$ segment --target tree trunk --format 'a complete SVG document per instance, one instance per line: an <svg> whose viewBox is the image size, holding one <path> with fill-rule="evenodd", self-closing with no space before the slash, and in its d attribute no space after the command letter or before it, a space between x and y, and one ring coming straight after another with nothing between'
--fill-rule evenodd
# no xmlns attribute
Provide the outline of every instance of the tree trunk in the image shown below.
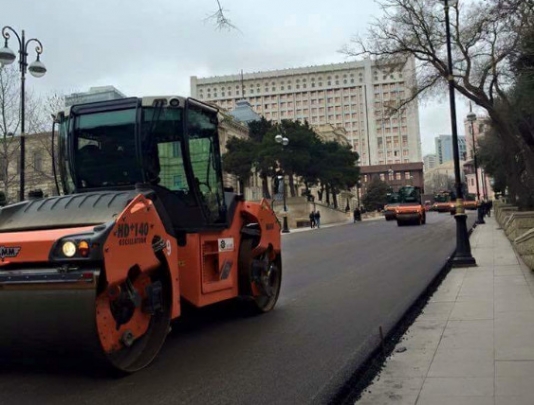
<svg viewBox="0 0 534 405"><path fill-rule="evenodd" d="M296 191L294 179L292 172L291 174L288 174L289 178L289 185L291 197L296 197Z"/></svg>
<svg viewBox="0 0 534 405"><path fill-rule="evenodd" d="M271 197L269 190L269 187L267 175L262 173L261 176L262 186L262 190L263 198L267 198L270 199Z"/></svg>
<svg viewBox="0 0 534 405"><path fill-rule="evenodd" d="M325 187L326 199L326 205L330 206L330 188L327 184Z"/></svg>
<svg viewBox="0 0 534 405"><path fill-rule="evenodd" d="M331 188L332 192L333 205L336 210L338 207L338 203L337 196L335 190L335 188Z"/></svg>

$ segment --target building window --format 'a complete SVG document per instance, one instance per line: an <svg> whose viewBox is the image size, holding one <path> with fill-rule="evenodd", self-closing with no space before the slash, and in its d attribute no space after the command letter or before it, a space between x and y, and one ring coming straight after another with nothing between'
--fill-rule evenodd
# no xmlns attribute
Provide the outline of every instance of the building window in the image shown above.
<svg viewBox="0 0 534 405"><path fill-rule="evenodd" d="M401 180L401 174L400 172L396 172L395 175L396 180Z"/></svg>
<svg viewBox="0 0 534 405"><path fill-rule="evenodd" d="M34 170L37 171L41 171L43 170L42 165L42 155L40 152L36 152L33 156L33 162Z"/></svg>
<svg viewBox="0 0 534 405"><path fill-rule="evenodd" d="M410 179L411 175L412 174L408 171L404 173L405 180L406 178L407 180Z"/></svg>
<svg viewBox="0 0 534 405"><path fill-rule="evenodd" d="M182 156L181 151L180 142L173 142L172 145L172 157L180 157Z"/></svg>
<svg viewBox="0 0 534 405"><path fill-rule="evenodd" d="M385 174L384 173L380 173L380 179L381 181L385 181Z"/></svg>
<svg viewBox="0 0 534 405"><path fill-rule="evenodd" d="M174 175L173 180L174 185L174 189L175 189L179 190L184 188L183 180L182 175Z"/></svg>

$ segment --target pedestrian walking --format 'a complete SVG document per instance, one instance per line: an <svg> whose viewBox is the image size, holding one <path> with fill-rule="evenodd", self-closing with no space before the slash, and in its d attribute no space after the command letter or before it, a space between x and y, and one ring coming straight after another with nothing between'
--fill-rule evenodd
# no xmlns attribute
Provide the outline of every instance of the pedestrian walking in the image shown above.
<svg viewBox="0 0 534 405"><path fill-rule="evenodd" d="M321 216L319 211L317 210L314 215L315 223L316 227L319 228L320 228L320 220Z"/></svg>
<svg viewBox="0 0 534 405"><path fill-rule="evenodd" d="M310 228L314 228L316 224L315 219L315 215L314 211L310 211L312 212L309 215L310 224Z"/></svg>
<svg viewBox="0 0 534 405"><path fill-rule="evenodd" d="M353 219L354 219L353 223L356 223L356 221L361 221L361 213L358 207L357 206L354 210L353 215Z"/></svg>

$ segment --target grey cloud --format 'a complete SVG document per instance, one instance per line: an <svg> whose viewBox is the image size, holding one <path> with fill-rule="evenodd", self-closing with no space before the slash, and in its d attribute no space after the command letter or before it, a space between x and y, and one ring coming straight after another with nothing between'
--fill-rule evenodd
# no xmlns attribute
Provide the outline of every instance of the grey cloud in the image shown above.
<svg viewBox="0 0 534 405"><path fill-rule="evenodd" d="M85 91L89 86L111 84L130 95L163 94L189 94L189 76L236 74L243 68L246 72L341 62L348 59L337 51L356 34L364 34L370 19L379 16L379 9L373 0L336 0L325 2L302 0L273 0L269 1L221 0L227 16L240 30L218 31L213 21L204 20L217 9L216 0L68 0L48 0L40 2L33 0L2 1L0 25L11 25L18 30L25 29L28 36L37 37L42 41L45 49L42 58L48 69L47 75L41 79L29 78L27 86L37 93ZM423 151L433 144L431 138L440 133L450 133L446 102L436 107L424 107L420 109Z"/></svg>

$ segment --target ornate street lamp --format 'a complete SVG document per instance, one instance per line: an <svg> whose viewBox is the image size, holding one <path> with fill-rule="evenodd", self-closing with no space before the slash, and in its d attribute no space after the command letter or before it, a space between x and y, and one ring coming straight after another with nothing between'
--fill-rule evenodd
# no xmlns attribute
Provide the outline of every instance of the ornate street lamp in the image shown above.
<svg viewBox="0 0 534 405"><path fill-rule="evenodd" d="M8 46L8 41L11 36L9 30L13 33L17 39L19 44L19 67L21 74L21 115L20 161L20 184L19 197L20 201L24 201L25 177L25 85L25 74L28 69L30 74L37 78L44 76L47 70L45 66L40 60L40 56L44 50L42 44L37 38L31 38L26 41L25 36L25 32L23 29L20 36L11 26L5 26L2 30L2 35L5 40L4 47L0 49L0 65L8 65L14 62L16 58L15 53ZM28 52L28 46L31 42L35 42L36 59L29 66L27 60Z"/></svg>
<svg viewBox="0 0 534 405"><path fill-rule="evenodd" d="M467 217L463 203L463 193L460 172L460 165L457 128L453 69L451 45L450 20L449 15L450 7L457 4L457 0L444 0L446 32L446 40L448 63L448 69L447 76L449 91L453 154L456 194L457 194L455 219L456 221L456 252L453 261L453 266L459 267L472 266L476 266L476 262L471 252L469 237L467 230Z"/></svg>
<svg viewBox="0 0 534 405"><path fill-rule="evenodd" d="M282 182L283 190L283 203L284 207L283 226L282 232L285 233L289 233L290 231L288 225L287 212L286 195L285 174L282 174L281 178ZM275 141L283 146L282 147L282 148L288 145L289 141L290 140L286 137L285 137L280 134L279 134L275 136Z"/></svg>

